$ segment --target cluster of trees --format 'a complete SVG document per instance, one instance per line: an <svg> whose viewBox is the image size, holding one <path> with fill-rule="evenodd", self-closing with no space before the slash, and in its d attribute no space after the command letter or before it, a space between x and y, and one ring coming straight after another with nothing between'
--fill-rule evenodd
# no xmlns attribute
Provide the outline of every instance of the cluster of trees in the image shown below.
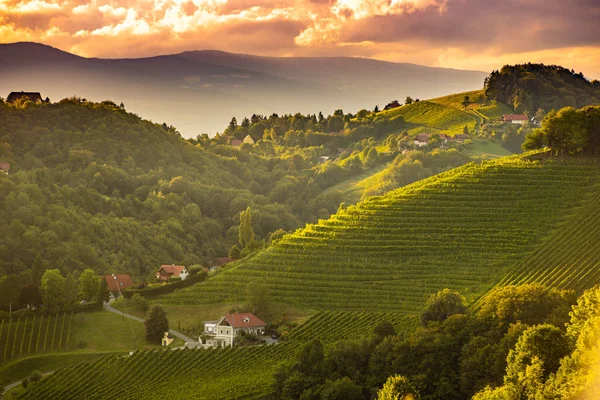
<svg viewBox="0 0 600 400"><path fill-rule="evenodd" d="M368 137L381 138L385 134L396 130L403 129L406 125L402 117L386 118L380 115L376 111L360 110L355 114L346 114L339 108L331 115L324 117L322 113L315 115L304 115L300 113L283 115L273 114L268 117L254 114L250 119L244 118L239 126L234 116L222 134L217 134L214 138L210 139L207 134L200 135L195 139L189 140L195 144L201 144L204 148L216 144L228 144L234 139L243 139L249 134L255 142L261 139L277 145L289 147L301 147L324 146L331 151L346 147L351 143Z"/></svg>
<svg viewBox="0 0 600 400"><path fill-rule="evenodd" d="M496 100L505 104L512 105L516 113L528 112L531 116L540 108L547 110L558 109L568 106L577 108L600 103L600 83L596 80L590 82L583 75L556 65L533 64L529 63L511 66L506 65L499 71L495 70L486 78L484 85L486 100Z"/></svg>
<svg viewBox="0 0 600 400"><path fill-rule="evenodd" d="M51 313L72 309L76 302L81 301L88 303L99 303L106 295L106 288L102 283L101 278L91 269L87 268L83 272L74 274L70 272L63 276L58 269L50 269L42 270L38 261L33 269L19 275L10 275L0 278L0 306L6 310L10 309L14 310L21 308L36 309Z"/></svg>
<svg viewBox="0 0 600 400"><path fill-rule="evenodd" d="M184 140L171 128L144 121L111 103L90 103L75 98L56 104L25 103L22 107L0 104L3 122L0 126L0 162L11 162L11 174L0 176L0 228L4 234L0 238L0 276L10 275L10 279L29 280L18 276L33 269L36 261L42 270L55 267L64 275L90 267L99 274L128 273L135 278L150 278L156 267L166 261L187 265L204 264L226 254L238 238L239 214L251 206L253 230L258 241L267 239L271 233L281 229L289 231L336 211L341 200L336 192L320 196L322 189L314 180L314 164L299 154L282 157L267 157L228 149L229 153L205 150Z"/></svg>
<svg viewBox="0 0 600 400"><path fill-rule="evenodd" d="M320 399L345 397L327 397L326 393L343 388L356 399L374 398L389 377L402 376L422 399L465 399L490 388L503 386L506 380L524 376L535 356L545 362L542 375L547 377L558 370L561 358L570 352L565 324L569 319L569 311L577 299L572 292L549 289L539 285L505 286L493 291L485 298L477 312L469 313L463 297L457 292L446 289L430 297L421 319L421 325L415 332L397 336L390 326L378 326L373 335L365 340L339 342L326 349L317 341L310 342L303 348L294 361L282 367L276 375L275 396L282 399ZM506 397L516 399L525 397Z"/></svg>
<svg viewBox="0 0 600 400"><path fill-rule="evenodd" d="M571 107L567 107L563 108L558 111L552 111L543 119L541 128L533 130L527 137L523 145L523 149L536 149L544 147L549 147L555 154L567 154L571 155L580 154L584 154L596 156L600 155L600 106L589 106L577 110Z"/></svg>

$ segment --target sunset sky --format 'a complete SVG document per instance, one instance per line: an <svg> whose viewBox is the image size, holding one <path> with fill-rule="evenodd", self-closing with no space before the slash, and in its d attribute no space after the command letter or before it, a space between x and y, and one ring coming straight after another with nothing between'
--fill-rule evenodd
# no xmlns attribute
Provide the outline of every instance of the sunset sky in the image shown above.
<svg viewBox="0 0 600 400"><path fill-rule="evenodd" d="M191 50L208 49L276 56L320 56L343 55L436 66L488 71L499 68L503 65L529 61L559 64L583 72L589 79L600 79L600 0L526 0L522 1L460 0L166 0L143 1L121 0L99 0L88 2L80 0L0 0L0 42L34 41L50 45L82 56L107 57L140 57Z"/></svg>

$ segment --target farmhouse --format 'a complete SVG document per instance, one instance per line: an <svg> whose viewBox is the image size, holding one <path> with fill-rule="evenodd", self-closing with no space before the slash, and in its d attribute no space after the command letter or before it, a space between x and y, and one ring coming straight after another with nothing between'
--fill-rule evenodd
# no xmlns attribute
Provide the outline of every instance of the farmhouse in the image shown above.
<svg viewBox="0 0 600 400"><path fill-rule="evenodd" d="M439 134L439 136L443 143L447 143L454 140L452 137L446 134L442 133L443 134Z"/></svg>
<svg viewBox="0 0 600 400"><path fill-rule="evenodd" d="M209 270L210 271L214 271L219 268L233 261L233 259L229 257L223 257L215 259L210 265Z"/></svg>
<svg viewBox="0 0 600 400"><path fill-rule="evenodd" d="M113 297L118 297L124 289L130 288L133 284L130 275L122 274L116 274L104 276L107 286L108 291L110 292Z"/></svg>
<svg viewBox="0 0 600 400"><path fill-rule="evenodd" d="M399 107L401 106L397 100L393 100L391 103L387 104L384 108L384 110L387 110Z"/></svg>
<svg viewBox="0 0 600 400"><path fill-rule="evenodd" d="M184 280L190 275L185 267L185 266L166 265L162 265L159 269L156 274L156 279L160 281L167 281L173 277L178 277L182 279L180 280Z"/></svg>
<svg viewBox="0 0 600 400"><path fill-rule="evenodd" d="M414 145L418 147L422 147L427 145L429 140L429 135L427 134L420 134L418 135L417 135L413 143L414 143Z"/></svg>
<svg viewBox="0 0 600 400"><path fill-rule="evenodd" d="M249 144L254 146L255 142L251 136L249 135L248 135L244 138L243 143Z"/></svg>
<svg viewBox="0 0 600 400"><path fill-rule="evenodd" d="M239 147L244 142L241 140L237 139L233 139L231 142L231 146L235 147Z"/></svg>
<svg viewBox="0 0 600 400"><path fill-rule="evenodd" d="M469 135L463 134L458 134L454 136L454 138L457 142L461 143L465 140L469 139Z"/></svg>
<svg viewBox="0 0 600 400"><path fill-rule="evenodd" d="M503 116L503 122L507 122L515 124L524 124L528 122L528 118L526 115L522 114L508 114Z"/></svg>
<svg viewBox="0 0 600 400"><path fill-rule="evenodd" d="M318 160L317 158L319 164L322 164L329 160L331 158L328 156L320 156L319 158L318 156Z"/></svg>
<svg viewBox="0 0 600 400"><path fill-rule="evenodd" d="M10 170L10 164L8 163L0 163L0 172L4 173L4 174L8 175Z"/></svg>
<svg viewBox="0 0 600 400"><path fill-rule="evenodd" d="M6 101L12 104L16 102L21 99L26 98L31 101L36 102L49 102L49 99L43 100L40 93L38 92L26 92L23 91L19 92L11 92L8 96Z"/></svg>
<svg viewBox="0 0 600 400"><path fill-rule="evenodd" d="M209 321L205 322L205 334L211 335L210 339L206 340L206 345L223 347L228 346L232 346L235 337L243 332L256 335L264 335L267 324L252 313L240 313L236 314L228 314L222 317L217 321Z"/></svg>

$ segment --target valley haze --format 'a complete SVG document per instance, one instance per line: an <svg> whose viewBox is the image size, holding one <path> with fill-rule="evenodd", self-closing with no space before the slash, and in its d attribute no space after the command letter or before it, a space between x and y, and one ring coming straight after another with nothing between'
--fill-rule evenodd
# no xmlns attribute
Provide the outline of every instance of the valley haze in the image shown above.
<svg viewBox="0 0 600 400"><path fill-rule="evenodd" d="M124 103L127 110L156 122L175 126L184 137L195 137L202 133L214 134L223 131L233 116L240 120L246 116L294 113L329 114L340 108L347 112L355 112L363 108L371 110L377 105L381 108L394 99L402 102L406 96L423 99L481 88L487 72L430 67L406 63L396 63L365 58L343 57L267 57L210 50L192 51L154 57L113 59L85 58L42 44L23 42L0 45L0 96L5 97L12 91L37 91L54 102L72 95L94 101L111 100Z"/></svg>

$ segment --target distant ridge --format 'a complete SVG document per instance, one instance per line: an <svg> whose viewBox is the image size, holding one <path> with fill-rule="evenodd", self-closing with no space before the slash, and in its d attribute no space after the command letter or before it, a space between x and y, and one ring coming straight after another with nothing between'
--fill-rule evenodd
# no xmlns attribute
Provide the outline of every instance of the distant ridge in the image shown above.
<svg viewBox="0 0 600 400"><path fill-rule="evenodd" d="M42 92L53 100L71 96L78 96L96 101L109 100L125 103L127 109L154 121L175 126L185 137L194 137L203 132L212 133L222 131L233 115L239 119L253 114L290 113L332 114L335 109L341 108L348 112L355 112L363 108L372 109L377 105L381 107L392 100L406 97L429 98L481 88L487 73L476 71L465 71L348 57L268 57L230 53L214 50L187 51L183 53L140 58L110 59L81 57L46 45L27 42L0 45L0 96L5 97L10 91L25 90Z"/></svg>

